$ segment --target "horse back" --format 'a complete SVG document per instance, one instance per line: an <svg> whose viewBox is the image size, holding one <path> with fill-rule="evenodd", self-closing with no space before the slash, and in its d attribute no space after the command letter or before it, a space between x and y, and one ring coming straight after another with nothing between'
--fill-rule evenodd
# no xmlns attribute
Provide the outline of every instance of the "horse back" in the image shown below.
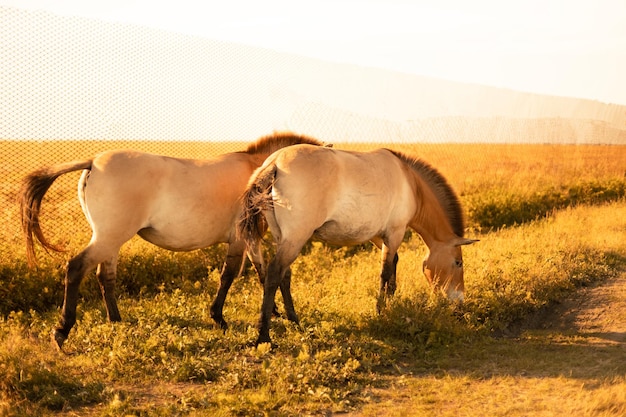
<svg viewBox="0 0 626 417"><path fill-rule="evenodd" d="M415 199L408 173L403 164L391 152L384 150L363 153L308 146L296 146L282 149L275 158L277 172L273 192L276 220L283 230L292 222L303 228L303 233L313 232L321 239L333 243L346 244L366 241L392 227L405 227L415 212Z"/></svg>
<svg viewBox="0 0 626 417"><path fill-rule="evenodd" d="M96 234L110 234L110 230L125 230L125 234L138 233L145 239L159 246L174 250L187 250L205 247L218 242L228 242L234 237L234 224L240 210L239 199L255 166L244 153L226 154L216 158L204 160L183 159L132 151L110 151L98 155L94 160L91 173L83 182L84 204L86 214Z"/></svg>
<svg viewBox="0 0 626 417"><path fill-rule="evenodd" d="M226 154L210 159L201 160L178 158L130 150L117 150L100 153L94 159L89 181L92 186L98 176L101 183L105 185L105 179L109 181L109 186L117 188L121 186L138 190L151 189L149 194L168 193L168 198L172 195L179 195L192 194L196 197L205 192L210 192L215 194L226 193L232 193L234 187L242 190L255 167L248 156L243 153L236 153Z"/></svg>

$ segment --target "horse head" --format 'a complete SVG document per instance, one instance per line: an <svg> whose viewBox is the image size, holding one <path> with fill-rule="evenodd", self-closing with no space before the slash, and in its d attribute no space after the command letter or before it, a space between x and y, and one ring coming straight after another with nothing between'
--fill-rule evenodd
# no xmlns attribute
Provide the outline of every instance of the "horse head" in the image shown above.
<svg viewBox="0 0 626 417"><path fill-rule="evenodd" d="M423 262L423 272L434 291L441 291L452 301L462 302L464 299L464 281L463 260L461 246L471 244L478 241L457 237L447 242L439 242L431 245L430 250Z"/></svg>

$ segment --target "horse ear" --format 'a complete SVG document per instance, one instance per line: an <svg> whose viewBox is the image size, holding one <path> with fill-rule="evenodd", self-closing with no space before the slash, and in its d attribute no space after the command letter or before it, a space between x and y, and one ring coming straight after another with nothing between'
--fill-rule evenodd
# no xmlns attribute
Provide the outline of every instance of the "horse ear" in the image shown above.
<svg viewBox="0 0 626 417"><path fill-rule="evenodd" d="M454 246L459 247L457 246L469 245L480 241L476 239L459 238L458 237L454 243Z"/></svg>

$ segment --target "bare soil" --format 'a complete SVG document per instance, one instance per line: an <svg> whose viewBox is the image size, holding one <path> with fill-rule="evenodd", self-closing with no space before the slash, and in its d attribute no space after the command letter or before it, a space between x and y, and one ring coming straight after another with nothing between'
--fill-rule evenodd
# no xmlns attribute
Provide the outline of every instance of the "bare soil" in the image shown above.
<svg viewBox="0 0 626 417"><path fill-rule="evenodd" d="M594 416L626 416L626 395L624 391L624 370L626 366L626 270L619 275L577 290L567 298L536 313L497 336L495 341L479 349L471 348L460 358L441 363L434 372L418 372L390 380L387 388L371 389L372 401L360 410L347 414L351 417L398 417L434 415L451 416L461 415L468 416L496 415L501 416L552 416L567 415Z"/></svg>
<svg viewBox="0 0 626 417"><path fill-rule="evenodd" d="M545 331L570 336L579 336L584 337L587 343L593 343L609 345L620 345L626 348L626 272L618 276L578 290L569 297L561 302L539 312L530 317L516 329L510 329L517 334L526 331Z"/></svg>

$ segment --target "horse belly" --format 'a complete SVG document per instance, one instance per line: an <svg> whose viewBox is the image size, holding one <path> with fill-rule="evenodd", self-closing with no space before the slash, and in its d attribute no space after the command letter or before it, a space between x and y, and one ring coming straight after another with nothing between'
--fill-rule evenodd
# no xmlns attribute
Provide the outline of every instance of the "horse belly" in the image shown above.
<svg viewBox="0 0 626 417"><path fill-rule="evenodd" d="M388 188L381 197L380 187L376 192L357 188L357 192L351 191L339 193L342 197L333 203L334 207L330 212L327 221L315 231L314 237L329 243L347 246L364 243L376 237L384 236L390 228L394 229L400 226L406 226L410 218L409 213L403 209L404 204L397 204L401 199L397 194L393 194Z"/></svg>
<svg viewBox="0 0 626 417"><path fill-rule="evenodd" d="M138 232L141 237L149 242L166 249L178 251L188 251L207 247L217 243L229 242L234 226L235 219L234 215L235 211L228 206L210 204L208 200L201 198L195 199L179 198L172 200L162 200L156 207L149 219L147 226Z"/></svg>
<svg viewBox="0 0 626 417"><path fill-rule="evenodd" d="M379 234L380 228L376 225L369 223L341 222L332 220L326 222L313 233L313 239L320 240L335 245L348 246L360 244L368 241Z"/></svg>
<svg viewBox="0 0 626 417"><path fill-rule="evenodd" d="M229 183L229 187L221 187L215 177L201 172L196 175L185 175L177 179L172 177L167 185L162 187L160 195L153 204L153 210L149 218L148 228L139 235L154 244L170 250L185 251L203 248L219 243L229 243L234 235L235 222L240 209L238 203L239 194L238 190L243 189L244 183L238 184L234 180Z"/></svg>
<svg viewBox="0 0 626 417"><path fill-rule="evenodd" d="M217 243L228 242L230 237L231 232L230 228L206 226L206 227L197 223L181 222L173 222L168 224L151 226L140 230L137 234L147 241L162 248L174 251L188 251L205 248Z"/></svg>

